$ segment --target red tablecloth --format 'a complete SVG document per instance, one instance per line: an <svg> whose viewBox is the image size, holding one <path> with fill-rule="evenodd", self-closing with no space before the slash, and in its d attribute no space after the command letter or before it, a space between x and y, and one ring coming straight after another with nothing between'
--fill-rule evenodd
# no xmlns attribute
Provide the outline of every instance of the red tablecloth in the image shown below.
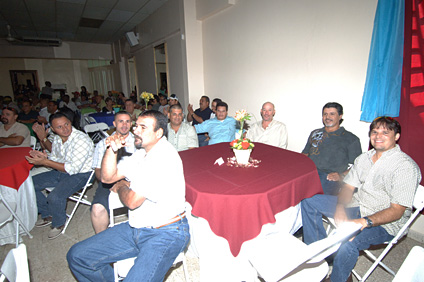
<svg viewBox="0 0 424 282"><path fill-rule="evenodd" d="M298 153L259 143L255 144L251 157L262 161L257 168L242 168L230 167L225 164L221 166L214 165L215 160L222 156L226 163L228 158L234 155L227 142L180 152L183 163L186 183L186 199L192 206L192 214L207 220L212 230L215 234L224 238L228 241L233 255L237 256L244 241L255 238L260 232L263 225L276 222L274 215L290 207L298 204L301 200L323 192L315 165L308 157Z"/></svg>
<svg viewBox="0 0 424 282"><path fill-rule="evenodd" d="M0 185L1 185L13 188L17 190L28 177L29 171L32 167L25 158L25 156L29 156L29 151L32 149L28 147L17 147L13 148L4 148L0 149Z"/></svg>

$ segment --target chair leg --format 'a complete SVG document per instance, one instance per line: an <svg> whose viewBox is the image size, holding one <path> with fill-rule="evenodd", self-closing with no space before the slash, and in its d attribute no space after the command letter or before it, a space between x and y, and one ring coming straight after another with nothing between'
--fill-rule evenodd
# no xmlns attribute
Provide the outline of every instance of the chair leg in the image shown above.
<svg viewBox="0 0 424 282"><path fill-rule="evenodd" d="M183 258L183 268L185 279L186 282L190 282L190 279L188 274L187 263L186 258L184 253Z"/></svg>
<svg viewBox="0 0 424 282"><path fill-rule="evenodd" d="M78 198L78 200L75 205L65 224L64 228L61 233L64 234L69 224L75 213L77 208L78 208L79 204L80 203L82 198L85 194L87 187L86 185Z"/></svg>

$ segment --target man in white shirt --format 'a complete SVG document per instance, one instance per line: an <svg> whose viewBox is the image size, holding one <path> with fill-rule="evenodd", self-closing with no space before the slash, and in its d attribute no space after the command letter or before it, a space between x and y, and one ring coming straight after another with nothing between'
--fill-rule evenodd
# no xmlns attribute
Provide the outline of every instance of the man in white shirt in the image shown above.
<svg viewBox="0 0 424 282"><path fill-rule="evenodd" d="M138 117L134 130L136 152L132 156L117 164L117 151L126 145L125 140L116 135L108 137L105 144L109 145L103 158L101 172L102 181L108 183L118 182L113 186L112 191L118 193L121 202L129 208L129 221L119 224L74 245L67 254L68 265L78 281L113 281L114 273L110 263L136 256L135 262L125 279L129 281L163 281L164 277L179 253L185 249L190 237L188 225L184 210L185 198L185 183L181 158L173 146L166 140L167 130L167 117L157 111L146 111ZM167 177L163 177L163 171L167 171ZM125 177L128 181L119 180Z"/></svg>
<svg viewBox="0 0 424 282"><path fill-rule="evenodd" d="M0 125L0 148L19 147L30 147L30 132L28 128L23 124L17 122L18 115L16 109L9 107L3 109L1 116L1 122L4 123Z"/></svg>
<svg viewBox="0 0 424 282"><path fill-rule="evenodd" d="M183 110L181 106L177 104L170 106L170 112L168 113L168 117L170 121L168 124L168 141L179 151L196 148L198 147L198 140L196 131L193 126L183 122L184 117Z"/></svg>
<svg viewBox="0 0 424 282"><path fill-rule="evenodd" d="M254 142L258 142L282 148L286 149L288 136L285 124L281 122L274 120L275 110L274 104L270 102L263 103L260 113L263 120L251 125L245 137Z"/></svg>
<svg viewBox="0 0 424 282"><path fill-rule="evenodd" d="M61 102L60 101L59 108L61 108L65 106L70 109L74 112L76 112L78 109L76 105L73 101L70 100L70 96L68 95L64 95Z"/></svg>

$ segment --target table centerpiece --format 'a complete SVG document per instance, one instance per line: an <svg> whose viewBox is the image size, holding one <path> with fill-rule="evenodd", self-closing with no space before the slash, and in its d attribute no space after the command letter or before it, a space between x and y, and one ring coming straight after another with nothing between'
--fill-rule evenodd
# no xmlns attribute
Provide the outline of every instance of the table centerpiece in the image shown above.
<svg viewBox="0 0 424 282"><path fill-rule="evenodd" d="M154 99L154 98L153 94L145 91L141 93L140 97L144 100L145 104L145 109L147 112L148 108L148 104L149 100Z"/></svg>
<svg viewBox="0 0 424 282"><path fill-rule="evenodd" d="M246 120L250 120L251 116L246 110L236 111L235 119L240 123L240 128L239 135L240 133L240 138L235 139L230 143L230 147L232 148L235 155L236 160L238 164L248 164L250 159L250 156L251 152L255 145L248 138L244 138L243 133L244 123Z"/></svg>

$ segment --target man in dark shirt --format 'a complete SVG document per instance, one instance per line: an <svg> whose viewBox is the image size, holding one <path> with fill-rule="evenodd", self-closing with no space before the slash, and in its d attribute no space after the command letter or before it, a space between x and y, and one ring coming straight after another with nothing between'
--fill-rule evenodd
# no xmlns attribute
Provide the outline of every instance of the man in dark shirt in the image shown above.
<svg viewBox="0 0 424 282"><path fill-rule="evenodd" d="M190 122L192 121L192 125L200 124L204 122L206 120L210 119L211 113L213 113L211 109L209 107L210 101L209 97L205 96L202 96L199 102L200 108L199 108L194 111L193 112L193 107L190 103L188 106L188 110L187 121ZM206 133L200 133L198 135L199 147L205 146L208 145L208 137Z"/></svg>
<svg viewBox="0 0 424 282"><path fill-rule="evenodd" d="M22 110L18 115L18 121L22 123L28 124L32 124L33 123L37 120L38 116L38 112L33 110L32 109L32 105L31 101L23 101L22 104Z"/></svg>
<svg viewBox="0 0 424 282"><path fill-rule="evenodd" d="M332 102L324 105L322 112L322 119L324 127L311 132L306 145L302 152L313 160L317 168L323 189L325 194L332 195L337 195L344 176L349 172L349 164L353 164L356 157L362 153L359 138L350 132L341 127L343 112L343 107L338 103Z"/></svg>

